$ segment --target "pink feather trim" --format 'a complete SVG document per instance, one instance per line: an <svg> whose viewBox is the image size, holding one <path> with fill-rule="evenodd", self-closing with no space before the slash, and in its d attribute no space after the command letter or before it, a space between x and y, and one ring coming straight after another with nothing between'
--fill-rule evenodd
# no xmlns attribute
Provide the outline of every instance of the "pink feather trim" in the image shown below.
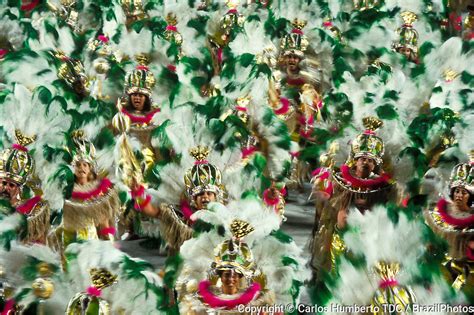
<svg viewBox="0 0 474 315"><path fill-rule="evenodd" d="M145 189L143 185L141 185L135 190L131 190L131 194L132 198L140 197L144 195L145 191Z"/></svg>
<svg viewBox="0 0 474 315"><path fill-rule="evenodd" d="M239 111L247 112L247 108L245 107L239 106L234 107Z"/></svg>
<svg viewBox="0 0 474 315"><path fill-rule="evenodd" d="M15 300L14 299L10 299L6 301L4 308L2 311L1 315L9 315L13 314L10 312L12 311L15 304Z"/></svg>
<svg viewBox="0 0 474 315"><path fill-rule="evenodd" d="M103 178L100 183L98 187L90 191L86 192L78 192L73 191L71 195L73 199L88 200L95 198L106 193L112 186L112 184L110 180L106 178Z"/></svg>
<svg viewBox="0 0 474 315"><path fill-rule="evenodd" d="M299 29L296 28L292 30L291 33L303 35L303 31Z"/></svg>
<svg viewBox="0 0 474 315"><path fill-rule="evenodd" d="M379 287L383 289L390 287L393 287L398 285L399 284L397 280L395 279L386 279L388 280L384 280L379 283Z"/></svg>
<svg viewBox="0 0 474 315"><path fill-rule="evenodd" d="M474 225L474 215L462 219L453 217L447 213L447 201L444 199L440 199L437 204L438 211L443 221L449 224L459 228L464 228L469 227Z"/></svg>
<svg viewBox="0 0 474 315"><path fill-rule="evenodd" d="M22 204L20 206L16 207L16 210L20 213L25 215L30 213L33 208L37 205L37 203L41 201L41 196L35 196L33 197Z"/></svg>
<svg viewBox="0 0 474 315"><path fill-rule="evenodd" d="M104 228L99 231L99 235L104 236L111 235L115 235L116 231L117 230L113 227L108 227Z"/></svg>
<svg viewBox="0 0 474 315"><path fill-rule="evenodd" d="M177 27L173 25L167 25L166 28L167 31L177 32Z"/></svg>
<svg viewBox="0 0 474 315"><path fill-rule="evenodd" d="M189 204L188 201L183 199L180 204L181 210L185 218L191 222L193 222L195 221L191 219L191 217L193 214L194 213Z"/></svg>
<svg viewBox="0 0 474 315"><path fill-rule="evenodd" d="M28 149L24 146L17 144L13 144L12 146L13 148L21 151L28 152Z"/></svg>
<svg viewBox="0 0 474 315"><path fill-rule="evenodd" d="M171 64L169 64L168 66L167 64L167 69L172 72L176 72L176 66Z"/></svg>
<svg viewBox="0 0 474 315"><path fill-rule="evenodd" d="M95 287L91 286L89 288L88 286L86 293L87 291L87 294L92 296L99 297L101 296L101 290Z"/></svg>
<svg viewBox="0 0 474 315"><path fill-rule="evenodd" d="M259 283L253 282L245 292L244 292L237 298L230 300L223 299L213 294L209 289L211 285L210 281L204 280L199 283L198 291L204 302L213 308L219 308L232 309L239 305L246 305L255 299L259 293L261 288Z"/></svg>
<svg viewBox="0 0 474 315"><path fill-rule="evenodd" d="M210 163L206 160L198 160L194 162L194 165L201 165L208 164Z"/></svg>
<svg viewBox="0 0 474 315"><path fill-rule="evenodd" d="M138 70L143 70L148 71L149 69L150 68L144 65L137 65L136 68Z"/></svg>
<svg viewBox="0 0 474 315"><path fill-rule="evenodd" d="M0 59L1 59L7 55L8 54L8 50L6 49L0 49Z"/></svg>
<svg viewBox="0 0 474 315"><path fill-rule="evenodd" d="M263 199L266 205L270 206L274 206L278 204L279 200L279 198L275 198L273 199L268 196L270 189L266 189L263 194Z"/></svg>
<svg viewBox="0 0 474 315"><path fill-rule="evenodd" d="M135 210L140 211L145 207L151 202L151 197L150 195L146 195L144 199L140 201L138 200L135 201L134 206Z"/></svg>
<svg viewBox="0 0 474 315"><path fill-rule="evenodd" d="M221 64L223 60L223 52L222 48L218 48L217 51L217 55L218 63Z"/></svg>
<svg viewBox="0 0 474 315"><path fill-rule="evenodd" d="M467 247L466 250L466 256L469 260L474 261L474 252L471 248Z"/></svg>
<svg viewBox="0 0 474 315"><path fill-rule="evenodd" d="M274 113L277 115L281 115L287 113L289 110L289 105L290 103L288 99L281 96L280 101L282 105L280 108L274 110Z"/></svg>
<svg viewBox="0 0 474 315"><path fill-rule="evenodd" d="M98 40L102 42L102 43L106 43L110 40L109 39L107 36L103 35L99 35L98 38Z"/></svg>
<svg viewBox="0 0 474 315"><path fill-rule="evenodd" d="M32 10L39 4L40 0L33 0L28 4L23 5L19 8L23 11L28 11Z"/></svg>
<svg viewBox="0 0 474 315"><path fill-rule="evenodd" d="M252 154L257 151L257 148L254 146L249 146L251 147L243 148L242 151L242 158L244 159Z"/></svg>
<svg viewBox="0 0 474 315"><path fill-rule="evenodd" d="M391 178L390 175L384 173L376 179L363 179L354 177L350 172L350 168L344 163L341 167L341 171L343 179L354 187L359 188L366 188L375 189L387 185Z"/></svg>
<svg viewBox="0 0 474 315"><path fill-rule="evenodd" d="M153 119L154 115L158 112L160 112L160 109L156 109L151 111L145 115L143 116L137 116L130 113L124 108L121 109L122 113L129 117L132 123L143 123L148 124Z"/></svg>

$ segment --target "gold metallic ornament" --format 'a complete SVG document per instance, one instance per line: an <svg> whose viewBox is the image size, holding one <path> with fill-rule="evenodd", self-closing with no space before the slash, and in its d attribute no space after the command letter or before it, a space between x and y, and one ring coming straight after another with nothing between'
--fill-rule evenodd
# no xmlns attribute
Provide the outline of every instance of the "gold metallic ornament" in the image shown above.
<svg viewBox="0 0 474 315"><path fill-rule="evenodd" d="M412 290L408 287L400 285L396 282L396 277L400 270L400 265L397 263L389 263L381 261L375 265L374 269L381 279L382 284L375 293L371 303L373 307L381 311L375 314L386 314L384 307L384 305L392 305L396 311L396 314L409 314L414 303L416 303L416 298Z"/></svg>
<svg viewBox="0 0 474 315"><path fill-rule="evenodd" d="M96 151L95 147L91 141L87 138L83 130L78 129L71 133L71 138L73 142L74 146L72 149L68 149L68 152L73 156L71 164L73 167L77 163L81 161L85 161L90 164L92 170L96 175L98 172L98 168L96 160Z"/></svg>
<svg viewBox="0 0 474 315"><path fill-rule="evenodd" d="M176 16L174 13L170 12L171 13L168 13L165 19L166 20L168 24L167 28L164 33L164 38L169 41L173 42L179 46L182 44L183 40L182 36L176 29L177 21Z"/></svg>
<svg viewBox="0 0 474 315"><path fill-rule="evenodd" d="M32 176L34 169L34 161L27 149L26 146L34 142L36 136L29 137L25 135L18 129L15 132L16 140L20 147L14 146L13 148L4 150L0 152L0 177L11 181L21 186Z"/></svg>
<svg viewBox="0 0 474 315"><path fill-rule="evenodd" d="M97 315L111 315L111 308L108 302L99 296L91 295L85 292L77 293L70 301L69 301L65 315L80 315L84 314ZM101 290L112 285L117 282L117 276L112 274L111 272L104 268L92 268L90 272L92 287L100 291Z"/></svg>
<svg viewBox="0 0 474 315"><path fill-rule="evenodd" d="M218 245L215 249L214 261L211 266L212 273L216 274L220 271L228 270L232 270L238 273L249 279L255 274L255 268L254 257L249 247L246 243L239 240L235 241L231 239L225 241Z"/></svg>
<svg viewBox="0 0 474 315"><path fill-rule="evenodd" d="M366 129L364 133L358 135L351 143L351 150L347 164L354 164L356 159L363 156L373 158L379 166L382 162L382 158L384 154L384 145L383 141L380 137L376 136L375 131L379 128L383 126L383 122L379 119L375 117L364 117L363 120L363 124Z"/></svg>
<svg viewBox="0 0 474 315"><path fill-rule="evenodd" d="M142 0L120 0L121 5L124 12L127 18L126 24L128 26L134 22L141 20L142 20L148 17L143 7Z"/></svg>
<svg viewBox="0 0 474 315"><path fill-rule="evenodd" d="M151 97L153 87L155 86L156 80L153 74L149 69L147 65L149 62L149 57L145 54L138 54L135 58L139 64L134 70L128 72L126 76L125 83L125 94L129 95L137 93L145 95Z"/></svg>
<svg viewBox="0 0 474 315"><path fill-rule="evenodd" d="M302 59L305 57L305 52L309 46L309 42L306 36L304 35L302 30L307 23L307 21L302 20L295 18L292 22L293 30L288 34L283 37L280 43L281 53L282 56L291 55L295 55Z"/></svg>
<svg viewBox="0 0 474 315"><path fill-rule="evenodd" d="M377 7L380 5L380 1L378 0L354 0L353 2L355 10L365 11L363 10L372 9Z"/></svg>
<svg viewBox="0 0 474 315"><path fill-rule="evenodd" d="M73 89L79 84L81 84L87 93L90 84L89 79L85 73L84 67L81 61L77 59L74 59L64 55L62 52L57 52L54 57L58 58L62 62L58 69L57 74L59 78L63 80Z"/></svg>
<svg viewBox="0 0 474 315"><path fill-rule="evenodd" d="M54 285L53 281L47 278L43 278L39 277L41 278L36 278L32 284L33 294L37 297L43 299L49 299L52 295L54 291Z"/></svg>
<svg viewBox="0 0 474 315"><path fill-rule="evenodd" d="M190 149L190 154L196 161L193 167L189 168L184 175L184 181L188 198L192 200L198 195L206 191L215 193L217 201L221 201L224 197L224 191L225 189L222 183L222 176L221 172L217 167L206 160L211 150L206 146L198 145L198 146Z"/></svg>
<svg viewBox="0 0 474 315"><path fill-rule="evenodd" d="M446 82L450 82L454 80L455 78L459 76L459 73L451 69L446 69L443 73L444 78Z"/></svg>
<svg viewBox="0 0 474 315"><path fill-rule="evenodd" d="M418 58L418 32L413 28L413 24L417 19L417 15L414 13L409 11L405 11L400 14L404 22L404 23L401 27L397 29L397 33L399 34L400 38L398 42L392 44L392 48L396 51L406 55L409 60L414 61Z"/></svg>
<svg viewBox="0 0 474 315"><path fill-rule="evenodd" d="M79 16L76 8L77 0L60 0L61 7L56 7L52 2L48 0L47 5L50 10L60 18L66 22L73 30L73 31L77 33L82 31L81 27L79 26L78 21Z"/></svg>
<svg viewBox="0 0 474 315"><path fill-rule="evenodd" d="M130 129L131 123L131 119L127 116L125 115L121 112L122 108L122 103L120 99L117 102L117 107L119 112L113 117L112 122L113 127L119 132L122 133L128 133Z"/></svg>
<svg viewBox="0 0 474 315"><path fill-rule="evenodd" d="M474 154L472 149L470 155L470 163L461 163L456 165L453 169L451 173L449 187L451 189L458 187L465 188L472 196L474 193Z"/></svg>
<svg viewBox="0 0 474 315"><path fill-rule="evenodd" d="M231 222L230 227L230 229L233 236L238 239L241 239L255 230L248 222L239 219L235 219Z"/></svg>

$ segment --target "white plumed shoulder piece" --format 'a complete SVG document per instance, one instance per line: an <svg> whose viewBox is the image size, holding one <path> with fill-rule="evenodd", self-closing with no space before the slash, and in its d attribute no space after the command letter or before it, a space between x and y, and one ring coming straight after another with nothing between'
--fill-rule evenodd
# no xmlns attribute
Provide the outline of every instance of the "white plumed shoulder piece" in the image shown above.
<svg viewBox="0 0 474 315"><path fill-rule="evenodd" d="M255 230L245 238L247 243L252 243L269 234L274 230L278 230L280 223L280 217L273 211L269 211L263 204L261 200L248 197L250 198L232 201L225 206L218 203L213 203L208 206L209 210L202 210L193 214L193 219L200 219L214 225L222 225L228 228L234 219L239 219L249 223Z"/></svg>
<svg viewBox="0 0 474 315"><path fill-rule="evenodd" d="M363 214L356 209L352 209L349 214L347 222L351 228L348 232L344 234L344 240L349 250L358 255L364 255L368 267L374 266L378 261L384 261L402 264L405 271L413 271L417 265L417 261L424 252L422 236L422 224L416 220L409 220L404 213L400 213L398 222L396 224L389 218L387 209L383 206L375 206L372 210ZM379 245L383 243L383 248Z"/></svg>
<svg viewBox="0 0 474 315"><path fill-rule="evenodd" d="M214 231L199 234L196 238L186 241L181 248L180 253L184 260L183 265L183 272L177 282L189 285L198 283L205 278L213 260L213 250L225 239L229 239L232 235L229 229L230 224L234 219L239 219L249 223L255 230L242 239L249 245L252 252L256 268L265 276L265 288L274 294L277 303L291 303L299 298L299 294L295 294L294 285L299 286L310 277L310 273L306 266L306 260L301 249L291 240L284 242L271 234L278 229L279 219L277 215L266 211L258 200L249 200L241 200L231 203L227 206L215 203L209 205L210 210L198 211L193 215L193 219L200 219L215 225L223 225L225 229L225 236L220 236Z"/></svg>
<svg viewBox="0 0 474 315"><path fill-rule="evenodd" d="M83 292L91 285L89 274L90 269L95 268L105 268L113 274L117 276L117 283L103 290L102 297L110 303L112 313L139 314L162 314L156 308L163 296L159 296L162 286L162 279L158 277L151 265L142 260L133 258L118 249L110 242L106 242L97 240L88 242L81 244L72 244L69 246L66 254L72 257L68 264L67 279L73 283L77 292ZM129 303L132 299L135 303Z"/></svg>

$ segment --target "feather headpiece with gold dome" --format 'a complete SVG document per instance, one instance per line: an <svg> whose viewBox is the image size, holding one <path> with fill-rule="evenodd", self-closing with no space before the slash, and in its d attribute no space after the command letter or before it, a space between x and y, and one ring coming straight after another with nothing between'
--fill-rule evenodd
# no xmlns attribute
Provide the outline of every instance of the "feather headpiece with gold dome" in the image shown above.
<svg viewBox="0 0 474 315"><path fill-rule="evenodd" d="M72 160L71 164L74 166L77 163L81 161L85 161L90 164L93 171L97 174L97 170L96 153L95 147L91 141L87 138L83 130L76 130L70 135L73 143L73 148L68 150L72 156Z"/></svg>
<svg viewBox="0 0 474 315"><path fill-rule="evenodd" d="M362 157L368 157L374 159L378 166L384 161L382 160L384 153L384 143L382 139L375 134L376 130L383 126L383 122L379 119L375 117L364 117L363 120L363 124L366 129L363 133L359 134L351 143L351 151L348 160L348 164L352 164L357 158Z"/></svg>
<svg viewBox="0 0 474 315"><path fill-rule="evenodd" d="M245 236L253 232L254 228L247 222L239 219L235 219L230 223L230 228L233 238L225 241L218 245L215 249L215 256L214 261L211 266L212 270L211 273L216 273L227 270L232 270L248 278L253 276L255 269L255 265L253 255L248 245L244 242L242 240Z"/></svg>
<svg viewBox="0 0 474 315"><path fill-rule="evenodd" d="M136 57L139 64L133 70L128 72L125 79L125 85L124 90L125 94L129 95L138 93L151 97L153 87L155 86L156 80L153 74L149 69L147 65L148 61L147 57L143 55L140 55Z"/></svg>
<svg viewBox="0 0 474 315"><path fill-rule="evenodd" d="M304 35L303 30L304 26L308 23L306 21L295 18L292 22L293 30L288 34L283 37L280 44L281 51L281 55L285 56L290 55L296 55L302 59L305 57L305 53L308 47L309 43L307 37Z"/></svg>
<svg viewBox="0 0 474 315"><path fill-rule="evenodd" d="M36 136L29 137L23 134L20 130L16 129L15 131L15 135L17 142L12 147L1 152L0 161L0 177L11 181L19 185L23 185L29 178L33 172L34 168L34 162L32 157L28 151L27 146L35 141Z"/></svg>
<svg viewBox="0 0 474 315"><path fill-rule="evenodd" d="M190 154L195 160L194 166L187 170L184 177L184 181L187 195L191 199L200 194L206 191L209 192L213 192L216 196L216 201L222 201L224 196L224 187L222 183L222 176L221 172L217 167L206 160L210 152L209 147L199 145L191 149L190 150Z"/></svg>
<svg viewBox="0 0 474 315"><path fill-rule="evenodd" d="M474 150L471 150L470 155L470 161L467 163L461 163L456 165L453 169L451 173L449 186L450 190L455 189L453 188L460 187L465 189L472 195L474 195Z"/></svg>

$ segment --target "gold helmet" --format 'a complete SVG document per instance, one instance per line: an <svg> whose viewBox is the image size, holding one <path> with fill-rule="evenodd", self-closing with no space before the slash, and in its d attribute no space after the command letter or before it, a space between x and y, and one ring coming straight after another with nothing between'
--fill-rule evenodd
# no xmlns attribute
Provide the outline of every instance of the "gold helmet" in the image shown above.
<svg viewBox="0 0 474 315"><path fill-rule="evenodd" d="M84 87L88 93L89 83L90 85L89 79L85 73L83 64L80 60L68 57L61 53L57 53L56 57L60 59L62 63L59 67L57 73L58 77L66 82L68 86L74 89L76 84L79 83L83 84Z"/></svg>
<svg viewBox="0 0 474 315"><path fill-rule="evenodd" d="M401 13L401 16L404 22L404 23L401 27L397 29L397 33L398 33L400 37L399 41L393 44L393 49L398 52L404 48L410 50L414 58L417 58L418 54L418 38L419 36L417 31L413 28L413 24L417 19L417 15L412 12L406 11Z"/></svg>
<svg viewBox="0 0 474 315"><path fill-rule="evenodd" d="M86 137L83 130L77 130L72 132L71 137L74 145L71 151L70 149L69 151L72 156L72 164L73 166L80 161L84 161L90 164L92 170L96 175L97 173L96 152L95 147L92 142L88 139Z"/></svg>
<svg viewBox="0 0 474 315"><path fill-rule="evenodd" d="M142 20L148 17L143 7L142 0L121 0L121 5L124 12L127 18L127 25L128 25L136 21Z"/></svg>
<svg viewBox="0 0 474 315"><path fill-rule="evenodd" d="M348 164L353 164L357 158L362 157L368 157L374 159L378 166L383 162L382 158L384 154L384 143L382 139L375 134L375 131L383 125L383 122L377 118L373 117L364 117L363 120L363 124L366 129L363 133L358 135L351 143L351 151L348 160Z"/></svg>
<svg viewBox="0 0 474 315"><path fill-rule="evenodd" d="M155 78L153 74L146 65L142 62L133 70L128 73L125 80L125 93L128 95L139 93L148 96L150 99L152 92L152 90L156 82Z"/></svg>
<svg viewBox="0 0 474 315"><path fill-rule="evenodd" d="M280 46L283 56L290 55L295 55L303 59L305 56L305 51L307 50L309 43L307 39L302 30L307 23L308 22L295 18L292 23L293 27L294 27L292 31L288 34L283 37L281 41Z"/></svg>
<svg viewBox="0 0 474 315"><path fill-rule="evenodd" d="M82 292L77 294L69 301L66 312L67 315L86 314L92 313L100 315L106 315L111 314L110 304L99 296L101 290L114 284L117 282L117 276L112 274L111 272L104 268L98 269L94 268L90 270L90 276L92 285L88 290L88 292Z"/></svg>
<svg viewBox="0 0 474 315"><path fill-rule="evenodd" d="M21 186L27 181L33 172L34 168L34 162L26 147L34 141L36 137L28 137L22 134L20 130L15 130L15 135L17 142L11 149L7 149L1 152L0 161L0 177L11 181Z"/></svg>
<svg viewBox="0 0 474 315"><path fill-rule="evenodd" d="M474 149L470 153L470 163L460 163L454 167L451 173L449 187L451 191L456 187L460 187L465 189L472 195L474 195Z"/></svg>
<svg viewBox="0 0 474 315"><path fill-rule="evenodd" d="M247 278L250 278L254 275L255 267L253 255L248 245L241 239L255 230L248 222L237 219L234 219L230 226L231 231L233 235L233 239L226 240L216 247L215 252L215 259L211 266L211 274L217 274L222 271L228 270L232 270Z"/></svg>
<svg viewBox="0 0 474 315"><path fill-rule="evenodd" d="M195 161L194 166L187 170L184 177L184 181L185 183L187 196L192 200L196 196L206 191L215 193L217 201L222 201L224 192L224 187L222 183L222 178L221 171L215 166L209 163L206 159L210 152L209 147L199 145L196 147L191 149L190 154L194 157Z"/></svg>

